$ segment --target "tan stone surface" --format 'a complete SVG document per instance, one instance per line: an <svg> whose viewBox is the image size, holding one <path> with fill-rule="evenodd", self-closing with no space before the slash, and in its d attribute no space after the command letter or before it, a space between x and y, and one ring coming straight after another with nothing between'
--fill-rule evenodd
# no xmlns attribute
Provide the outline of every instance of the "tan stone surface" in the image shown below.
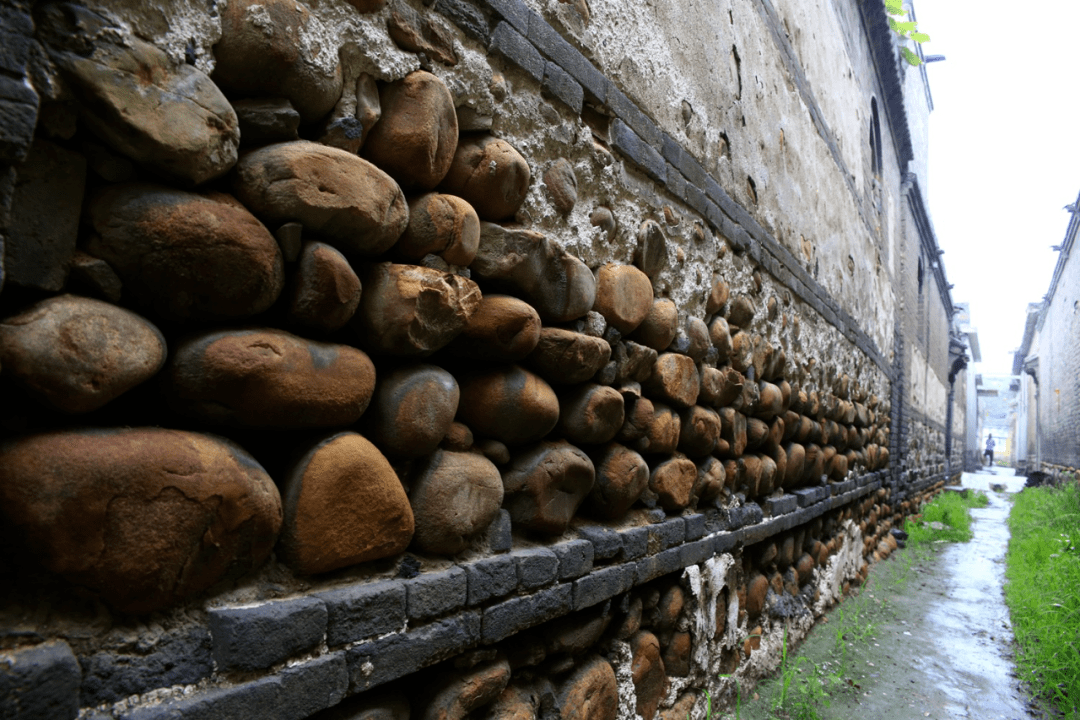
<svg viewBox="0 0 1080 720"><path fill-rule="evenodd" d="M653 306L653 291L651 282L646 274L632 266L612 264L606 264L599 269L597 279L596 299L593 309L601 313L609 324L624 334L631 333L645 320Z"/></svg>
<svg viewBox="0 0 1080 720"><path fill-rule="evenodd" d="M478 308L469 319L460 335L450 344L449 349L454 354L471 358L493 361L520 361L530 354L539 342L541 333L541 320L535 309L523 300L505 295L488 294L483 296Z"/></svg>
<svg viewBox="0 0 1080 720"><path fill-rule="evenodd" d="M171 405L180 412L210 423L250 427L279 427L286 428L343 426L356 422L367 407L375 387L375 368L366 354L353 347L306 340L280 330L266 328L258 330L219 330L195 336L178 345L169 361L166 394Z"/></svg>
<svg viewBox="0 0 1080 720"><path fill-rule="evenodd" d="M434 451L449 432L459 406L460 390L456 380L447 370L434 365L421 364L396 368L379 375L371 405L362 419L368 435L387 454L404 457L420 457Z"/></svg>
<svg viewBox="0 0 1080 720"><path fill-rule="evenodd" d="M278 224L291 221L302 222L306 231L318 234L347 255L372 256L386 251L398 240L408 224L408 210L402 190L391 177L371 163L343 150L303 140L266 146L246 154L240 159L232 176L232 187L238 199L254 213L270 223Z"/></svg>
<svg viewBox="0 0 1080 720"><path fill-rule="evenodd" d="M479 435L496 439L509 446L520 445L538 440L554 429L559 417L558 397L549 385L540 377L518 366L510 366L481 371L459 378L461 393L458 417Z"/></svg>
<svg viewBox="0 0 1080 720"><path fill-rule="evenodd" d="M438 193L428 193L409 200L409 222L395 249L404 259L419 260L429 253L441 255L449 264L467 267L476 256L480 235L479 220L474 209L464 200L455 196Z"/></svg>
<svg viewBox="0 0 1080 720"><path fill-rule="evenodd" d="M146 183L126 183L110 187L88 203L88 217L95 233L89 238L86 248L89 253L106 260L123 280L125 299L153 314L173 320L245 317L269 309L284 286L284 266L279 246L268 230L233 198L225 194L200 195Z"/></svg>
<svg viewBox="0 0 1080 720"><path fill-rule="evenodd" d="M15 379L35 396L55 408L68 413L80 413L95 410L156 374L166 361L166 343L157 328L139 315L102 301L70 295L63 295L38 302L24 311L0 321L0 364L6 377Z"/></svg>
<svg viewBox="0 0 1080 720"><path fill-rule="evenodd" d="M437 450L420 466L415 469L411 479L410 499L416 524L413 545L418 550L440 555L452 555L462 551L480 533L487 529L498 513L503 500L504 492L502 479L497 468L485 456L474 453Z"/></svg>
<svg viewBox="0 0 1080 720"><path fill-rule="evenodd" d="M592 462L583 451L564 441L540 443L518 454L503 475L505 494L504 506L510 513L514 525L545 534L556 535L563 533L582 502L594 484L595 470Z"/></svg>
<svg viewBox="0 0 1080 720"><path fill-rule="evenodd" d="M364 156L395 178L403 187L419 190L432 190L447 176L459 145L457 117L451 93L439 77L418 69L404 78L383 86L380 92L381 117L371 130L363 149ZM472 197L450 189L449 193L462 197L471 202Z"/></svg>
<svg viewBox="0 0 1080 720"><path fill-rule="evenodd" d="M523 202L529 187L531 173L528 162L509 142L487 135L466 135L461 138L442 184L444 191L462 197L472 205L482 220L497 221L512 218Z"/></svg>
<svg viewBox="0 0 1080 720"><path fill-rule="evenodd" d="M596 474L596 479L585 503L590 514L605 520L617 520L623 517L648 486L649 474L649 467L640 454L622 445L615 443L609 443L593 456Z"/></svg>
<svg viewBox="0 0 1080 720"><path fill-rule="evenodd" d="M43 566L123 612L145 613L169 607L205 589L225 577L236 577L264 562L273 547L282 521L280 494L265 471L248 453L229 441L196 433L156 428L127 428L60 431L9 439L0 445L0 508L8 528Z"/></svg>
<svg viewBox="0 0 1080 720"><path fill-rule="evenodd" d="M286 475L283 490L284 521L278 546L280 558L297 573L306 575L323 573L371 560L397 555L408 547L414 530L414 520L408 497L389 462L375 446L359 434L348 432L332 436L316 444Z"/></svg>

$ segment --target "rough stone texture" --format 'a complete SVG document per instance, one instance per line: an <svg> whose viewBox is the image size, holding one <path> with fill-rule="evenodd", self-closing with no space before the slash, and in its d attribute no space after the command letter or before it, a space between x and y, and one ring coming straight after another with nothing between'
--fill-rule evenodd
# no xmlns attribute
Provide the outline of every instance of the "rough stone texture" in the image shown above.
<svg viewBox="0 0 1080 720"><path fill-rule="evenodd" d="M763 609L766 596L769 589L769 584L768 580L764 575L758 574L750 580L747 586L746 603L746 610L750 619L755 619L760 616Z"/></svg>
<svg viewBox="0 0 1080 720"><path fill-rule="evenodd" d="M611 346L603 339L560 328L545 327L540 330L537 346L525 361L528 365L550 382L565 384L576 384L591 379L611 358Z"/></svg>
<svg viewBox="0 0 1080 720"><path fill-rule="evenodd" d="M95 232L86 245L89 253L107 261L124 282L124 297L151 313L171 320L236 318L257 314L270 307L284 286L284 267L281 252L275 239L261 223L230 196L222 194L200 195L148 184L132 183L112 186L89 202L89 218Z"/></svg>
<svg viewBox="0 0 1080 720"><path fill-rule="evenodd" d="M435 22L427 15L421 16L408 5L400 3L393 6L388 19L388 29L391 39L404 50L421 53L441 63L452 66L457 64L458 60L454 47L454 39L450 31Z"/></svg>
<svg viewBox="0 0 1080 720"><path fill-rule="evenodd" d="M687 408L695 404L701 387L700 375L694 362L689 356L673 353L663 353L657 357L652 374L644 384L645 389L656 394L659 399L672 404L679 408Z"/></svg>
<svg viewBox="0 0 1080 720"><path fill-rule="evenodd" d="M333 332L344 326L353 315L359 305L361 296L361 282L343 254L329 245L319 242L309 242L303 247L293 279L288 315L289 321L306 328L325 333Z"/></svg>
<svg viewBox="0 0 1080 720"><path fill-rule="evenodd" d="M373 127L364 145L364 155L398 181L403 187L419 190L432 190L447 176L458 148L458 122L451 93L440 79L425 71L415 71L404 78L384 86L380 92L381 118ZM475 206L470 196L448 189L449 194L461 196Z"/></svg>
<svg viewBox="0 0 1080 720"><path fill-rule="evenodd" d="M457 382L451 374L438 366L421 364L394 369L390 373L379 376L371 405L364 417L364 423L370 437L388 454L406 457L419 457L433 452L448 433L458 410L460 392Z"/></svg>
<svg viewBox="0 0 1080 720"><path fill-rule="evenodd" d="M578 182L572 166L565 158L560 158L548 167L543 176L545 186L552 203L559 212L565 215L571 211L577 202L577 188Z"/></svg>
<svg viewBox="0 0 1080 720"><path fill-rule="evenodd" d="M416 261L431 253L439 255L452 265L467 266L471 264L476 255L479 244L480 232L479 220L474 209L465 201L455 196L438 193L427 193L409 201L409 222L395 249L404 259Z"/></svg>
<svg viewBox="0 0 1080 720"><path fill-rule="evenodd" d="M408 498L395 472L381 452L360 434L348 432L334 435L316 444L287 472L282 488L284 520L278 546L279 557L295 572L306 575L322 573L367 561L395 555L408 548L414 529L414 519Z"/></svg>
<svg viewBox="0 0 1080 720"><path fill-rule="evenodd" d="M624 402L621 393L610 387L586 383L565 392L560 396L560 415L557 430L573 443L582 444L603 444L613 439L624 423Z"/></svg>
<svg viewBox="0 0 1080 720"><path fill-rule="evenodd" d="M460 335L450 344L449 350L457 355L477 359L514 362L522 360L531 353L539 341L541 334L541 320L536 310L523 300L505 295L488 294L483 297L478 308L469 319Z"/></svg>
<svg viewBox="0 0 1080 720"><path fill-rule="evenodd" d="M557 703L561 720L615 720L618 713L618 687L615 674L610 664L602 658L595 657L577 665L574 672L564 681L559 689Z"/></svg>
<svg viewBox="0 0 1080 720"><path fill-rule="evenodd" d="M691 498L691 494L697 478L697 468L692 461L685 457L677 455L660 463L652 470L649 481L649 488L657 495L659 503L668 511L678 511L688 506Z"/></svg>
<svg viewBox="0 0 1080 720"><path fill-rule="evenodd" d="M326 710L316 716L317 720L409 720L411 710L409 701L404 693L390 691L384 692L374 691L347 698L337 705Z"/></svg>
<svg viewBox="0 0 1080 720"><path fill-rule="evenodd" d="M634 340L659 352L663 351L669 347L675 338L678 327L678 310L673 300L664 298L654 300L642 322L630 336Z"/></svg>
<svg viewBox="0 0 1080 720"><path fill-rule="evenodd" d="M660 702L666 694L669 683L661 657L660 646L656 636L647 631L642 631L631 637L630 644L632 655L631 673L636 692L636 712L645 720L653 720Z"/></svg>
<svg viewBox="0 0 1080 720"><path fill-rule="evenodd" d="M723 408L733 403L742 393L744 380L742 375L731 367L719 368L703 367L701 373L701 389L699 395L700 402L718 408Z"/></svg>
<svg viewBox="0 0 1080 720"><path fill-rule="evenodd" d="M579 259L569 254L557 243L537 232L515 228L508 228L489 222L481 222L481 233L477 256L470 268L479 277L522 297L532 305L546 322L568 322L586 315L593 307L596 295L596 282L591 270Z"/></svg>
<svg viewBox="0 0 1080 720"><path fill-rule="evenodd" d="M713 500L720 495L726 483L726 473L723 463L713 457L708 457L698 461L698 479L694 486L693 493L697 499L700 506Z"/></svg>
<svg viewBox="0 0 1080 720"><path fill-rule="evenodd" d="M79 710L80 667L67 643L54 641L34 646L2 650L0 656L0 716L20 720L75 720Z"/></svg>
<svg viewBox="0 0 1080 720"><path fill-rule="evenodd" d="M659 224L652 220L646 220L640 225L637 237L637 244L634 257L634 264L650 278L654 278L667 266L667 245L666 238Z"/></svg>
<svg viewBox="0 0 1080 720"><path fill-rule="evenodd" d="M472 670L466 673L451 673L439 679L436 686L431 689L432 696L424 708L420 709L418 713L419 720L465 720L471 713L495 700L505 689L510 679L511 671L509 664L504 658Z"/></svg>
<svg viewBox="0 0 1080 720"><path fill-rule="evenodd" d="M692 458L699 458L711 454L720 438L721 434L721 423L719 415L713 410L704 406L695 405L681 412L681 425L679 437L678 450Z"/></svg>
<svg viewBox="0 0 1080 720"><path fill-rule="evenodd" d="M608 443L594 458L596 473L596 479L586 503L589 512L599 518L607 520L617 520L624 516L648 485L649 475L649 467L641 455L617 443Z"/></svg>
<svg viewBox="0 0 1080 720"><path fill-rule="evenodd" d="M351 324L369 348L376 352L397 355L426 356L447 345L463 330L480 305L482 297L477 284L466 278L420 266L380 263L369 267L363 277L364 290L359 308Z"/></svg>
<svg viewBox="0 0 1080 720"><path fill-rule="evenodd" d="M326 641L329 647L336 647L400 629L406 624L406 588L401 582L383 581L354 584L319 592L314 595L327 605L327 630Z"/></svg>
<svg viewBox="0 0 1080 720"><path fill-rule="evenodd" d="M461 137L442 185L445 191L463 198L473 206L482 220L497 221L513 217L522 204L529 187L531 175L528 163L516 149L506 141L487 135L469 135Z"/></svg>
<svg viewBox="0 0 1080 720"><path fill-rule="evenodd" d="M86 161L82 156L47 141L37 140L32 145L25 161L18 168L11 204L11 216L6 230L7 240L0 245L2 252L0 277L12 285L56 292L63 287L73 260L86 176Z"/></svg>
<svg viewBox="0 0 1080 720"><path fill-rule="evenodd" d="M156 172L192 186L222 176L236 163L239 135L237 116L215 83L193 65L174 65L162 50L114 27L102 16L87 9L58 3L44 10L40 19L49 54L81 105L80 119L113 149Z"/></svg>
<svg viewBox="0 0 1080 720"><path fill-rule="evenodd" d="M0 444L0 497L7 524L26 548L46 568L124 612L143 613L165 608L212 585L223 577L235 577L260 564L270 554L281 524L281 500L271 479L255 460L231 442L196 433L152 428L60 431L16 438Z"/></svg>
<svg viewBox="0 0 1080 720"><path fill-rule="evenodd" d="M317 120L333 108L342 92L342 75L335 47L329 47L318 39L325 32L319 19L304 5L294 0L234 0L221 12L222 38L214 47L215 67L212 79L228 92L241 96L287 96L306 123Z"/></svg>
<svg viewBox="0 0 1080 720"><path fill-rule="evenodd" d="M472 373L460 378L461 396L457 417L479 435L495 439L509 446L515 446L539 440L554 428L559 418L559 399L550 386L538 376L518 366L510 366Z"/></svg>
<svg viewBox="0 0 1080 720"><path fill-rule="evenodd" d="M39 302L19 314L0 321L0 361L5 375L16 379L35 396L57 409L70 413L88 412L97 409L157 373L165 362L166 349L165 340L155 326L134 313L101 301L70 295L62 295Z"/></svg>
<svg viewBox="0 0 1080 720"><path fill-rule="evenodd" d="M706 315L711 315L720 311L727 304L730 290L727 282L723 280L718 280L713 285L706 300L705 311Z"/></svg>
<svg viewBox="0 0 1080 720"><path fill-rule="evenodd" d="M452 566L446 569L434 572L426 572L406 581L407 601L407 612L410 620L421 620L453 612L462 609L466 605L468 596L468 576L464 569L456 566Z"/></svg>
<svg viewBox="0 0 1080 720"><path fill-rule="evenodd" d="M595 475L593 463L582 451L566 442L543 442L518 454L502 477L506 495L505 504L515 525L546 534L557 535L565 531L572 517L593 486Z"/></svg>
<svg viewBox="0 0 1080 720"><path fill-rule="evenodd" d="M717 316L709 323L709 333L711 342L718 352L718 362L725 362L731 354L732 348L732 340L729 326L727 320L722 317Z"/></svg>
<svg viewBox="0 0 1080 720"><path fill-rule="evenodd" d="M745 329L749 327L756 313L756 308L752 299L747 296L741 295L731 301L728 311L727 318L728 323L741 329Z"/></svg>
<svg viewBox="0 0 1080 720"><path fill-rule="evenodd" d="M658 355L656 350L632 341L623 341L615 344L612 354L613 359L617 366L616 377L616 382L620 383L629 382L644 382L652 375Z"/></svg>
<svg viewBox="0 0 1080 720"><path fill-rule="evenodd" d="M268 668L299 653L313 649L322 641L327 626L327 612L325 604L317 598L302 597L260 604L252 607L210 608L208 615L208 625L213 638L213 659L220 671L250 671Z"/></svg>
<svg viewBox="0 0 1080 720"><path fill-rule="evenodd" d="M635 441L633 447L643 453L653 455L664 455L672 453L677 449L681 428L681 419L678 413L673 409L660 403L652 403L653 409L651 417L647 419L647 424L642 437ZM647 406L642 398L637 404Z"/></svg>
<svg viewBox="0 0 1080 720"><path fill-rule="evenodd" d="M135 647L125 644L118 648L108 644L97 645L94 654L79 656L79 664L82 669L82 683L80 691L80 705L87 706L115 702L129 696L168 686L194 684L210 676L214 671L213 645L209 628L205 626L188 625L142 638ZM319 633L320 639L325 627L325 616ZM265 639L268 645L274 645L273 639Z"/></svg>
<svg viewBox="0 0 1080 720"><path fill-rule="evenodd" d="M171 405L183 413L214 423L251 427L330 427L351 424L361 416L371 399L375 383L375 369L367 355L354 347L305 340L280 330L267 328L259 330L214 331L192 337L179 345L169 360L167 394Z"/></svg>
<svg viewBox="0 0 1080 720"><path fill-rule="evenodd" d="M119 277L107 262L99 258L94 257L80 250L76 250L72 259L72 263L68 280L68 287L76 294L85 295L105 300L111 303L118 303L122 296L122 283Z"/></svg>
<svg viewBox="0 0 1080 720"><path fill-rule="evenodd" d="M463 550L474 537L486 529L496 517L503 501L504 492L502 479L497 468L483 456L478 454L436 450L424 464L416 469L411 479L410 499L416 523L413 545L420 550L442 555L453 555Z"/></svg>
<svg viewBox="0 0 1080 720"><path fill-rule="evenodd" d="M602 314L609 324L624 334L632 333L646 318L652 309L653 299L652 285L647 275L633 266L606 264L599 269L594 309Z"/></svg>
<svg viewBox="0 0 1080 720"><path fill-rule="evenodd" d="M672 677L685 677L690 674L692 645L691 635L687 632L675 632L665 647L662 658L667 674Z"/></svg>
<svg viewBox="0 0 1080 720"><path fill-rule="evenodd" d="M559 577L559 559L553 551L544 547L534 547L515 550L511 553L511 557L515 562L517 569L519 587L524 590L530 590L550 584Z"/></svg>
<svg viewBox="0 0 1080 720"><path fill-rule="evenodd" d="M236 100L232 104L237 115L242 147L250 148L273 143L294 141L299 139L298 133L301 117L288 98L257 98Z"/></svg>
<svg viewBox="0 0 1080 720"><path fill-rule="evenodd" d="M348 255L370 256L384 252L398 240L408 224L408 208L400 187L390 176L369 162L343 150L303 140L266 146L245 154L238 163L232 177L232 186L238 200L271 225L294 221L302 223L307 231L315 233Z"/></svg>

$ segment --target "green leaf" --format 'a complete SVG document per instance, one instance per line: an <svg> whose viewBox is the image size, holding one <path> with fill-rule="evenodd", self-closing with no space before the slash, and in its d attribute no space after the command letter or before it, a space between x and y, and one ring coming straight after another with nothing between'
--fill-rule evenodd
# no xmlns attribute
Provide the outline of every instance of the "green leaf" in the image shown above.
<svg viewBox="0 0 1080 720"><path fill-rule="evenodd" d="M918 32L914 32L910 34L910 38L916 42L921 43L930 42L930 36L924 33Z"/></svg>
<svg viewBox="0 0 1080 720"><path fill-rule="evenodd" d="M922 64L922 59L915 53L906 47L900 47L902 57L912 66L918 66Z"/></svg>
<svg viewBox="0 0 1080 720"><path fill-rule="evenodd" d="M916 30L917 26L917 22L907 21L905 22L896 22L892 29L899 33L906 35L908 33Z"/></svg>
<svg viewBox="0 0 1080 720"><path fill-rule="evenodd" d="M906 14L902 7L902 0L885 0L885 8L889 14L903 16Z"/></svg>

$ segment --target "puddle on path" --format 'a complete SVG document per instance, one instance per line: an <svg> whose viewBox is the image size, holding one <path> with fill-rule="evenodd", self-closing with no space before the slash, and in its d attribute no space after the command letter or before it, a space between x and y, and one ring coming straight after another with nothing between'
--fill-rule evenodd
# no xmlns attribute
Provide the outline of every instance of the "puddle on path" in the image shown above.
<svg viewBox="0 0 1080 720"><path fill-rule="evenodd" d="M841 659L836 636L838 627L872 627L863 640L850 635L846 645L845 689L832 692L829 707L817 707L820 719L908 720L912 718L952 719L956 718L1026 720L1038 717L1019 684L1012 658L1012 633L1002 591L1004 560L1009 536L1006 522L1011 504L998 493L988 492L990 506L972 511L974 539L967 543L952 543L919 559L903 550L871 571L871 580L860 598L850 598L829 613L829 621L818 624L798 649L798 657L808 657L796 678L809 676L816 665L818 675L836 674ZM963 474L964 487L988 490L991 482L1005 484L1011 493L1023 488L1024 479L1002 469L1002 474ZM762 700L748 702L751 717L766 717L769 693L762 688ZM854 626L849 619L858 606L866 612ZM842 621L839 612L842 607L848 620Z"/></svg>

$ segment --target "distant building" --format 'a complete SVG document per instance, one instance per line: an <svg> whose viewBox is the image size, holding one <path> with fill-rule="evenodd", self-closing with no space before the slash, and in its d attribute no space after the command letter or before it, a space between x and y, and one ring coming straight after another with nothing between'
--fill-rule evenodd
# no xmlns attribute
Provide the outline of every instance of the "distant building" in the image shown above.
<svg viewBox="0 0 1080 720"><path fill-rule="evenodd" d="M1024 415L1021 425L1023 438L1022 465L1028 471L1038 470L1055 474L1065 471L1076 473L1080 465L1080 253L1075 252L1077 232L1080 228L1080 198L1071 207L1071 216L1064 239L1057 248L1060 252L1048 292L1041 303L1029 304L1022 342L1014 356L1013 373L1021 376L1020 402Z"/></svg>

